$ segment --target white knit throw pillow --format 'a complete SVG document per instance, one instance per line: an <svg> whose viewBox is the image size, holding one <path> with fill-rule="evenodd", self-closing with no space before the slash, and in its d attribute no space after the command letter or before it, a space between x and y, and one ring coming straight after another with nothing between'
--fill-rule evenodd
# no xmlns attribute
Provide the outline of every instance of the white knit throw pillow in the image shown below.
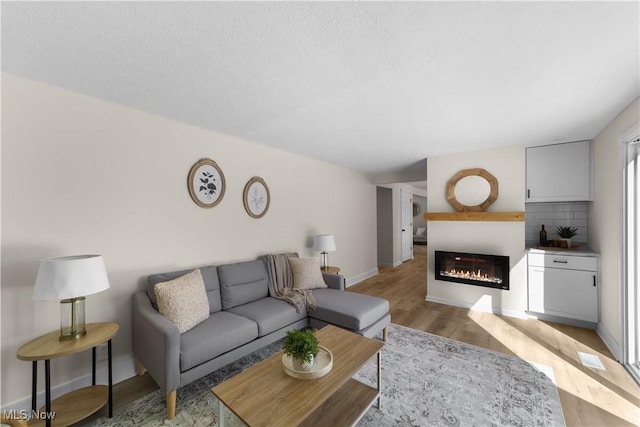
<svg viewBox="0 0 640 427"><path fill-rule="evenodd" d="M325 288L329 287L325 283L322 275L318 259L316 258L289 258L289 263L291 267L293 275L293 289L310 289Z"/></svg>
<svg viewBox="0 0 640 427"><path fill-rule="evenodd" d="M196 269L189 273L170 281L157 283L154 288L158 304L158 311L166 317L177 326L181 334L191 329L209 317L209 304L203 279L200 270Z"/></svg>

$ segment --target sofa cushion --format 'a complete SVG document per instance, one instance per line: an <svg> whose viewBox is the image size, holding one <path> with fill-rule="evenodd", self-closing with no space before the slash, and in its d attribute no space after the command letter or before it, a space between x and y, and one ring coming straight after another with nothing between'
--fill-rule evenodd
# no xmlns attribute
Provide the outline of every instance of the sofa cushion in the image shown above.
<svg viewBox="0 0 640 427"><path fill-rule="evenodd" d="M180 371L183 372L247 343L258 337L258 328L256 323L246 318L227 312L222 311L211 314L209 318L194 328L180 336Z"/></svg>
<svg viewBox="0 0 640 427"><path fill-rule="evenodd" d="M293 289L310 289L325 288L329 287L325 283L321 271L319 262L317 258L289 258L289 264L290 264L293 276Z"/></svg>
<svg viewBox="0 0 640 427"><path fill-rule="evenodd" d="M309 312L309 316L320 320L352 330L359 331L368 327L389 312L389 304L387 300L367 295L332 289L316 289L312 291L317 306L316 310Z"/></svg>
<svg viewBox="0 0 640 427"><path fill-rule="evenodd" d="M307 317L307 313L304 308L300 310L300 313L296 313L295 307L285 301L271 297L267 297L259 300L230 309L229 312L240 315L254 321L258 324L258 332L259 336L263 336L296 322Z"/></svg>
<svg viewBox="0 0 640 427"><path fill-rule="evenodd" d="M220 294L220 287L218 279L217 266L208 266L204 267L199 267L205 284L210 313L218 312L222 309ZM169 281L186 274L193 270L183 270L177 271L150 275L147 278L147 294L153 306L157 310L158 308L154 287L156 283Z"/></svg>
<svg viewBox="0 0 640 427"><path fill-rule="evenodd" d="M197 269L184 275L170 281L157 283L154 288L155 293L157 300L159 312L176 325L180 333L186 332L209 317L209 306L206 294L205 287L200 270Z"/></svg>
<svg viewBox="0 0 640 427"><path fill-rule="evenodd" d="M266 269L262 260L254 260L256 261L243 262L218 266L218 275L220 283L220 290L223 311L234 307L252 302L268 296L268 286Z"/></svg>

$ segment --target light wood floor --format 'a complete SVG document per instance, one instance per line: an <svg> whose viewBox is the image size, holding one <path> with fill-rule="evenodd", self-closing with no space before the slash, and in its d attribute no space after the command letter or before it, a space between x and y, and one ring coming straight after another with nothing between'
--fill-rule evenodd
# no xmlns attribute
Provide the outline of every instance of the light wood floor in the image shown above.
<svg viewBox="0 0 640 427"><path fill-rule="evenodd" d="M352 291L381 297L390 300L392 322L402 325L504 353L549 366L553 369L567 426L636 426L640 424L640 389L622 366L613 357L595 331L591 330L532 319L521 319L474 311L425 301L427 286L426 263L426 253L415 251L413 259L396 268L380 268L380 274L348 289ZM576 351L596 354L604 364L606 371L583 367Z"/></svg>
<svg viewBox="0 0 640 427"><path fill-rule="evenodd" d="M567 426L636 426L640 424L640 389L621 365L617 363L595 331L531 319L520 319L468 310L425 301L427 284L426 269L426 252L416 250L414 259L394 268L380 268L380 274L349 288L350 291L382 297L390 301L392 322L416 329L447 337L549 366L553 369ZM121 383L114 386L114 408L120 407L158 388L147 374ZM584 367L578 358L577 351L598 355L607 371Z"/></svg>

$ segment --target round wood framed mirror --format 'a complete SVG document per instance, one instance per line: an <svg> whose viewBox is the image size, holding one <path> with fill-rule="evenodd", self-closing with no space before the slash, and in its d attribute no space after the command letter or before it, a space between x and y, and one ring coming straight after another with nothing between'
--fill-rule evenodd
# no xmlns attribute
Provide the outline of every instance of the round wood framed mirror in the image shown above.
<svg viewBox="0 0 640 427"><path fill-rule="evenodd" d="M493 203L494 203L498 196L498 181L493 175L484 169L480 168L462 170L455 174L447 183L447 200L457 211L464 212L483 212ZM476 176L482 178L488 182L489 186L489 193L486 199L481 203L474 205L466 205L460 202L456 197L456 186L463 178Z"/></svg>

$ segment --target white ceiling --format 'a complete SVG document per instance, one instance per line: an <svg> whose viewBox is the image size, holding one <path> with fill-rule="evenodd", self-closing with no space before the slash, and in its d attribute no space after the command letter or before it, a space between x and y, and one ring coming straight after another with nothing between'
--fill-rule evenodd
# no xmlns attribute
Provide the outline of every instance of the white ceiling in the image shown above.
<svg viewBox="0 0 640 427"><path fill-rule="evenodd" d="M2 70L261 143L352 168L377 177L415 168L425 157L514 144L532 145L592 138L640 93L639 2L311 2L2 2Z"/></svg>

